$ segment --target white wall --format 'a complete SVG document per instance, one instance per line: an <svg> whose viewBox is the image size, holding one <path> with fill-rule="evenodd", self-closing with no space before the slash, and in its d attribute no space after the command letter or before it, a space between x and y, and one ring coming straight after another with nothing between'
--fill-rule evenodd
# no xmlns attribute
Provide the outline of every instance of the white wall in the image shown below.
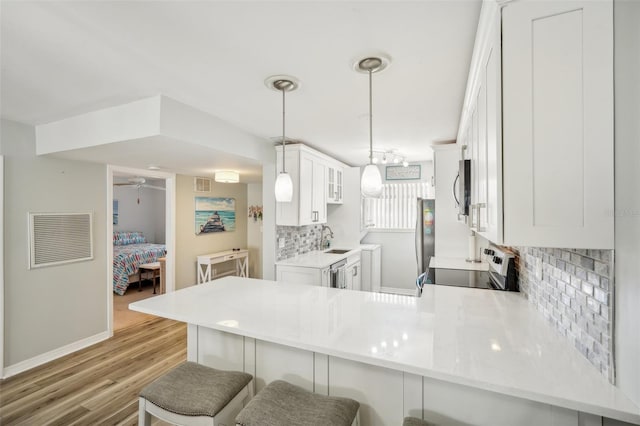
<svg viewBox="0 0 640 426"><path fill-rule="evenodd" d="M33 127L2 119L1 126L2 152L5 160L4 171L5 209L4 213L5 321L4 364L10 367L5 373L15 372L17 365L33 365L32 361L64 347L106 333L107 327L107 293L105 289L106 259L106 165L39 157L35 157L35 131ZM93 211L93 240L94 260L28 270L27 212L49 212Z"/></svg>
<svg viewBox="0 0 640 426"><path fill-rule="evenodd" d="M460 154L460 148L456 145L434 147L436 216L435 223L435 256L442 257L449 257L466 258L468 254L468 240L469 230L465 223L457 220L458 208L456 204L452 189L454 181L458 173Z"/></svg>
<svg viewBox="0 0 640 426"><path fill-rule="evenodd" d="M118 224L113 226L113 231L139 231L143 232L148 242L152 243L161 244L165 243L165 192L160 190L145 188L140 188L140 204L137 203L138 195L138 189L134 186L114 186L113 191L113 198L118 200L118 207L119 215Z"/></svg>
<svg viewBox="0 0 640 426"><path fill-rule="evenodd" d="M640 405L640 312L640 170L637 165L640 158L640 120L640 51L640 2L627 0L614 0L615 84L615 273L615 351L617 374L617 384L636 404Z"/></svg>
<svg viewBox="0 0 640 426"><path fill-rule="evenodd" d="M277 171L275 166L276 162L276 156L275 149L272 149L272 154L271 161L265 161L263 165L263 241L262 270L263 278L269 280L275 280L276 242L276 216L275 212L276 208L276 204L274 190Z"/></svg>
<svg viewBox="0 0 640 426"><path fill-rule="evenodd" d="M361 200L360 191L360 167L346 167L343 172L343 204L329 204L327 207L327 222L334 234L332 242L332 247L341 248L352 248L359 245L361 236L360 225Z"/></svg>
<svg viewBox="0 0 640 426"><path fill-rule="evenodd" d="M256 222L253 218L248 218L247 223L247 247L249 250L249 276L252 278L262 278L262 244L263 220L258 219ZM262 196L263 190L261 182L260 184L247 184L247 206L263 206Z"/></svg>
<svg viewBox="0 0 640 426"><path fill-rule="evenodd" d="M414 290L417 276L417 268L415 246L415 231L377 231L371 230L362 240L362 244L379 244L382 246L381 251L381 286L384 287L406 290Z"/></svg>

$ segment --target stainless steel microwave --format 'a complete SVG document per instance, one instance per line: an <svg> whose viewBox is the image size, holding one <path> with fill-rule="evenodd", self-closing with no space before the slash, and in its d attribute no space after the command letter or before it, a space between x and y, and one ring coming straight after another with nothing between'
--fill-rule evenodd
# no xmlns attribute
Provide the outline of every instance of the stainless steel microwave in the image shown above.
<svg viewBox="0 0 640 426"><path fill-rule="evenodd" d="M471 200L471 160L459 160L459 174L458 197L459 214L467 216L469 215Z"/></svg>

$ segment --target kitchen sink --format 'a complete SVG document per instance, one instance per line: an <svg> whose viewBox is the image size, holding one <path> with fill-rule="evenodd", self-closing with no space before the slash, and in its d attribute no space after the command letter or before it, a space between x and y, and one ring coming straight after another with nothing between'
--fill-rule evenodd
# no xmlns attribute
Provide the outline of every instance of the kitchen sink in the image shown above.
<svg viewBox="0 0 640 426"><path fill-rule="evenodd" d="M332 254L343 254L348 252L352 250L349 249L333 249L325 251L325 253Z"/></svg>

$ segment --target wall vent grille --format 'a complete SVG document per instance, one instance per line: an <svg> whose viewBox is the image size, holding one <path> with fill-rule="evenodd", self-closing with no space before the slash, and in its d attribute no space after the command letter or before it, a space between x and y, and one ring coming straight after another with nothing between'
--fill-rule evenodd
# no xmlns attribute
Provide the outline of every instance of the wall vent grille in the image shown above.
<svg viewBox="0 0 640 426"><path fill-rule="evenodd" d="M29 221L30 233L29 237L30 255L30 268L36 268L89 260L93 259L92 222L92 213L29 213Z"/></svg>
<svg viewBox="0 0 640 426"><path fill-rule="evenodd" d="M194 192L210 192L211 190L211 179L207 178L199 177L195 177L194 180Z"/></svg>

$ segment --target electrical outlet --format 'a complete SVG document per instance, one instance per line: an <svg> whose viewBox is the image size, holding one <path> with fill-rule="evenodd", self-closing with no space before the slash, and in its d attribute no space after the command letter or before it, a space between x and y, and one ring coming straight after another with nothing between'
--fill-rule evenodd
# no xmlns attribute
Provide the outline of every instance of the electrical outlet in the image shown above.
<svg viewBox="0 0 640 426"><path fill-rule="evenodd" d="M542 260L540 258L536 258L535 273L535 275L538 280L542 280L543 268L542 264Z"/></svg>
<svg viewBox="0 0 640 426"><path fill-rule="evenodd" d="M278 247L280 248L284 248L285 246L285 238L283 237L278 239Z"/></svg>

